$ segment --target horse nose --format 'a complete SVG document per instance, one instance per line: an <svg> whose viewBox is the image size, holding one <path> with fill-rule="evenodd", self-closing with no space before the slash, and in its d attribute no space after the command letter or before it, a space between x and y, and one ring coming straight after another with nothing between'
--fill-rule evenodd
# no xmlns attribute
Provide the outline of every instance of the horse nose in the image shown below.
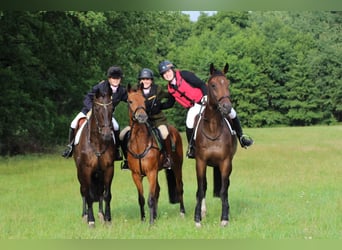
<svg viewBox="0 0 342 250"><path fill-rule="evenodd" d="M137 119L139 123L145 123L146 122L148 118L147 114L143 113L141 113L137 115Z"/></svg>
<svg viewBox="0 0 342 250"><path fill-rule="evenodd" d="M223 103L219 105L219 109L222 114L222 115L226 116L231 112L232 106L230 103Z"/></svg>
<svg viewBox="0 0 342 250"><path fill-rule="evenodd" d="M112 129L108 126L104 126L106 127L102 127L100 132L102 136L105 141L108 141L112 139Z"/></svg>

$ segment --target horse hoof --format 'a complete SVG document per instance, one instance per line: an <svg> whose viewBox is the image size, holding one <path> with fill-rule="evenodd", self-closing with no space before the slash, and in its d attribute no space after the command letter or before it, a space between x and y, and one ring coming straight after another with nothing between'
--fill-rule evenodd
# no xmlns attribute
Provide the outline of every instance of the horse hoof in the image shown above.
<svg viewBox="0 0 342 250"><path fill-rule="evenodd" d="M201 212L201 216L202 218L206 217L206 210L202 210Z"/></svg>
<svg viewBox="0 0 342 250"><path fill-rule="evenodd" d="M195 222L196 229L197 228L201 228L201 226L202 226L200 222Z"/></svg>
<svg viewBox="0 0 342 250"><path fill-rule="evenodd" d="M181 218L185 218L185 213L184 212L180 212L180 216Z"/></svg>
<svg viewBox="0 0 342 250"><path fill-rule="evenodd" d="M93 221L89 221L88 224L89 228L95 228L95 222Z"/></svg>
<svg viewBox="0 0 342 250"><path fill-rule="evenodd" d="M106 226L110 226L108 227L112 226L112 222L110 221L105 221L104 224Z"/></svg>
<svg viewBox="0 0 342 250"><path fill-rule="evenodd" d="M89 221L87 220L88 216L86 215L83 215L82 218L82 220L86 223Z"/></svg>
<svg viewBox="0 0 342 250"><path fill-rule="evenodd" d="M99 220L101 223L102 224L105 222L104 217L105 216L101 213L98 213L98 216Z"/></svg>
<svg viewBox="0 0 342 250"><path fill-rule="evenodd" d="M228 220L222 220L221 223L221 227L226 227L228 224Z"/></svg>

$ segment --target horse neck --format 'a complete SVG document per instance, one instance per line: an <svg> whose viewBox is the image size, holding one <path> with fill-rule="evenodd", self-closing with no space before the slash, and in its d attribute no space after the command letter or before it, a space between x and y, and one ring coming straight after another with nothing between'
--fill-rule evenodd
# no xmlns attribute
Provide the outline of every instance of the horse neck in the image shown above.
<svg viewBox="0 0 342 250"><path fill-rule="evenodd" d="M131 134L130 139L133 144L134 142L135 147L145 149L147 144L149 144L151 141L151 135L146 124L142 124L137 122L132 122L131 125Z"/></svg>
<svg viewBox="0 0 342 250"><path fill-rule="evenodd" d="M203 123L203 127L208 131L216 132L222 128L223 123L223 119L222 115L218 110L208 103L204 111L203 112L203 118L204 122Z"/></svg>

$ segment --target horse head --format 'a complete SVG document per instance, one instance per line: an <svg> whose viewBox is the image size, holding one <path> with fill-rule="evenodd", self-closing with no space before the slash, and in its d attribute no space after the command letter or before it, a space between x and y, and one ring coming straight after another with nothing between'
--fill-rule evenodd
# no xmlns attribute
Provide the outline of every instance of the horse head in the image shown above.
<svg viewBox="0 0 342 250"><path fill-rule="evenodd" d="M208 81L208 101L209 105L211 105L217 108L220 112L225 117L231 112L232 106L230 98L229 86L230 82L229 81L226 77L225 75L228 71L229 67L229 63L226 63L224 68L222 71L218 70L215 68L213 63L211 63L210 66L210 77Z"/></svg>
<svg viewBox="0 0 342 250"><path fill-rule="evenodd" d="M104 141L107 141L112 140L112 135L113 131L112 120L113 107L111 98L112 94L112 92L111 88L107 88L109 89L105 91L99 90L95 93L93 102L92 115L94 118L98 133L99 133Z"/></svg>
<svg viewBox="0 0 342 250"><path fill-rule="evenodd" d="M141 89L137 87L133 87L129 84L128 83L127 90L128 95L127 104L128 102L130 121L135 121L142 124L142 123L146 123L148 119L148 116L146 110L145 102L145 98L142 93Z"/></svg>

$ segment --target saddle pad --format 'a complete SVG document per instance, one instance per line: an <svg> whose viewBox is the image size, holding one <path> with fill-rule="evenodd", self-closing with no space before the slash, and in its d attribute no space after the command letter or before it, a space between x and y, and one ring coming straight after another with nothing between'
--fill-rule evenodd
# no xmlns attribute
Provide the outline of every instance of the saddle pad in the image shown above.
<svg viewBox="0 0 342 250"><path fill-rule="evenodd" d="M74 145L77 145L78 144L80 139L81 133L85 125L88 121L88 120L84 122L78 130L76 134L75 139Z"/></svg>

